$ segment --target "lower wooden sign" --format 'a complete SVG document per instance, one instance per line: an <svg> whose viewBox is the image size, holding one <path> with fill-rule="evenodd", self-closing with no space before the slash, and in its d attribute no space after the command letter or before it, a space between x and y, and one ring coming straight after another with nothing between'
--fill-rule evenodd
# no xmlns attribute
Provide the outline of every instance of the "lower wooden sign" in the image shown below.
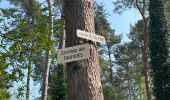
<svg viewBox="0 0 170 100"><path fill-rule="evenodd" d="M79 45L66 48L62 49L59 49L57 52L57 62L58 64L70 62L81 60L86 59L90 57L90 45L88 44L81 44L83 45Z"/></svg>

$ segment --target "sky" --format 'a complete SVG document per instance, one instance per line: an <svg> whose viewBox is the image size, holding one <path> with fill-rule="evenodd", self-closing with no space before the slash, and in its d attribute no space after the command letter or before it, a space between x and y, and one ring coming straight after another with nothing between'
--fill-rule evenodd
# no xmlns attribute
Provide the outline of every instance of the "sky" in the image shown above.
<svg viewBox="0 0 170 100"><path fill-rule="evenodd" d="M128 33L130 29L130 24L133 25L140 19L141 19L141 17L138 11L134 9L128 9L121 14L117 14L113 12L113 8L114 6L113 2L117 0L95 0L99 3L103 3L105 5L104 9L105 8L110 15L111 16L107 16L107 18L110 23L112 28L115 29L116 33L116 34L120 34L123 33L123 41L128 41L128 37L127 39L126 35Z"/></svg>
<svg viewBox="0 0 170 100"><path fill-rule="evenodd" d="M121 14L116 14L113 12L113 8L114 6L112 2L116 0L95 0L99 3L102 3L102 1L105 6L104 9L105 7L106 11L111 15L109 16L107 16L107 18L110 23L112 28L115 29L116 33L116 34L120 34L123 33L123 40L124 42L128 41L128 37L127 39L126 35L129 31L130 27L130 24L133 25L137 22L137 20L141 19L141 17L138 11L133 9L124 11L123 14L119 15ZM40 94L38 92L38 88L35 87L37 87L36 84L35 85L32 81L31 83L31 100L34 100L34 97L32 96L38 97L36 96L40 96ZM2 0L2 2L0 4L0 8L4 7L6 8L10 5L6 2L3 2L7 0ZM39 0L42 2L45 0Z"/></svg>

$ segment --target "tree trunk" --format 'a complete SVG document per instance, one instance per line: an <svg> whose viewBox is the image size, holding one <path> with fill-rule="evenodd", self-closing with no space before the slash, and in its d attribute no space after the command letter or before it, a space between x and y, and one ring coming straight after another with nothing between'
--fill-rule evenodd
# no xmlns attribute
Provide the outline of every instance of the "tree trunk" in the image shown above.
<svg viewBox="0 0 170 100"><path fill-rule="evenodd" d="M143 55L143 62L144 70L145 82L147 94L147 99L150 100L151 100L151 96L152 98L151 93L149 80L148 67L148 63L147 50L147 46L148 48L147 43L148 38L147 35L147 27L148 29L147 25L147 21L145 18L143 24L144 22L144 31L143 36L144 42Z"/></svg>
<svg viewBox="0 0 170 100"><path fill-rule="evenodd" d="M31 99L29 98L30 92L30 81L31 71L32 57L32 51L33 53L32 49L32 47L29 55L28 67L27 70L28 71L27 75L27 79L26 90L26 100L27 100ZM33 5L33 0L29 0L29 10L27 11L28 15L31 20L31 22L27 21L29 22L27 23L30 27L31 25L31 29L30 29L32 32L34 23L34 18L33 11L31 6ZM32 46L33 44L33 39L32 41Z"/></svg>
<svg viewBox="0 0 170 100"><path fill-rule="evenodd" d="M88 59L80 61L71 62L66 64L67 68L67 82L68 96L68 100L103 100L102 86L101 83L99 69L98 55L97 48L96 44L90 41L87 41L83 39L78 38L76 35L76 30L78 29L83 30L89 32L95 33L94 29L94 25L93 6L93 0L65 0L65 6L64 10L66 30L66 47L74 46L75 45L80 44L80 41L83 41L83 43L89 43L90 47L90 52L91 56ZM79 65L77 64L81 64L83 65L81 68L77 69L75 69L76 65Z"/></svg>
<svg viewBox="0 0 170 100"><path fill-rule="evenodd" d="M42 100L47 100L48 94L48 79L49 75L50 63L50 57L51 51L49 50L47 51L46 52L46 60L44 74L45 74L43 80L43 88L42 95L43 93L42 97ZM49 12L49 17L50 15L49 20L49 28L50 32L49 33L49 37L48 37L50 41L51 39L52 34L53 36L53 18L52 11L51 0L47 0L48 4Z"/></svg>
<svg viewBox="0 0 170 100"><path fill-rule="evenodd" d="M108 51L109 60L109 64L110 68L109 67L110 73L110 82L113 87L114 85L113 78L113 74L112 63L111 54L111 50L109 44L110 43L106 43Z"/></svg>
<svg viewBox="0 0 170 100"><path fill-rule="evenodd" d="M32 60L31 56L32 58L32 51L31 49L29 56L28 66L27 71L27 78L26 91L26 100L27 100L31 99L29 98L30 92L30 79L31 71L31 67L32 63L31 65Z"/></svg>
<svg viewBox="0 0 170 100"><path fill-rule="evenodd" d="M48 94L48 79L49 75L50 61L50 56L51 52L49 51L47 51L46 54L46 60L45 67L43 68L45 68L44 72L43 81L43 85L42 96L42 100L47 100Z"/></svg>
<svg viewBox="0 0 170 100"><path fill-rule="evenodd" d="M144 45L143 50L143 66L144 70L145 82L146 92L147 96L147 100L151 100L152 99L150 87L149 88L150 85L149 80L149 76L148 71L149 73L148 68L148 58L147 55L148 57L147 52L148 45L147 47L148 41L148 27L147 23L148 21L145 15L146 9L146 0L143 0L143 7L141 7L139 6L139 2L140 1L136 0L136 3L138 10L140 13L143 19L143 25L144 29L143 36Z"/></svg>
<svg viewBox="0 0 170 100"><path fill-rule="evenodd" d="M26 100L29 100L30 88L30 78L31 68L31 64L29 65L28 66L27 72L28 70L27 79L27 83L26 88L27 86L26 91Z"/></svg>

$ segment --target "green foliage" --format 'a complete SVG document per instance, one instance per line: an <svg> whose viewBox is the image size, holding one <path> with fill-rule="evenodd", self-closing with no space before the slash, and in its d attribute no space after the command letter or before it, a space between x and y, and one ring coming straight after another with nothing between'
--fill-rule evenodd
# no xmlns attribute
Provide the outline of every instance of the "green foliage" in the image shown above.
<svg viewBox="0 0 170 100"><path fill-rule="evenodd" d="M106 18L109 14L105 12L107 11L105 9L104 11L104 6L105 5L101 4L94 3L94 12L95 10L94 14L95 12L94 16L95 24L95 28L96 34L98 34L104 36L106 40L106 42L110 42L110 46L111 44L114 45L120 42L121 40L121 36L119 36L115 35L115 30L114 30L110 27L110 23L108 22Z"/></svg>
<svg viewBox="0 0 170 100"><path fill-rule="evenodd" d="M142 75L141 54L142 52L140 50L138 51L137 47L133 42L131 43L127 43L120 45L119 46L116 53L117 53L116 62L114 62L118 65L117 70L116 78L115 83L116 84L118 85L117 88L121 93L122 97L125 99L126 99L134 98L142 95L138 93L143 92L144 94L144 91L140 89L139 90L139 86L140 82L138 82L138 77L139 79ZM133 48L133 52L132 50Z"/></svg>
<svg viewBox="0 0 170 100"><path fill-rule="evenodd" d="M149 45L150 49L151 65L152 69L153 83L154 87L153 87L155 98L157 100L166 100L170 98L170 63L168 62L169 52L168 54L169 44L168 40L169 36L168 29L166 20L164 10L163 0L150 0L149 8L150 20L150 28Z"/></svg>
<svg viewBox="0 0 170 100"><path fill-rule="evenodd" d="M142 62L142 58L143 42L143 31L142 24L143 26L142 20L139 20L133 27L132 25L129 33L128 36L131 41L130 42L119 45L116 51L115 56L116 61L115 62L117 66L116 69L117 71L115 83L117 85L116 90L120 92L121 94L120 96L125 99L132 98L130 99L139 100L146 100L146 93L144 77ZM132 91L130 92L127 91Z"/></svg>
<svg viewBox="0 0 170 100"><path fill-rule="evenodd" d="M99 4L95 3L94 5L95 17L94 16L95 24L95 30L96 34L98 34L104 36L106 40L106 44L100 45L99 46L99 63L101 70L101 76L103 88L104 96L105 100L118 100L116 99L121 98L120 94L115 88L117 87L114 87L114 78L113 78L115 74L113 74L114 66L113 56L114 56L117 44L120 43L121 39L121 36L115 35L115 30L114 30L110 27L110 23L108 22L106 18L108 14L104 9L104 5L103 4Z"/></svg>
<svg viewBox="0 0 170 100"><path fill-rule="evenodd" d="M137 8L136 3L136 2L137 1L138 5L139 4L141 8L143 5L143 0L138 0L138 2L137 0L118 0L117 0L113 2L114 4L114 12L119 13L119 14L124 13L122 12L128 9L135 8ZM149 1L150 0L145 0L145 5L144 5L147 9ZM146 8L145 10L147 10Z"/></svg>
<svg viewBox="0 0 170 100"><path fill-rule="evenodd" d="M7 0L15 7L11 8L6 8L8 9L0 8L2 12L1 14L0 12L0 24L2 25L2 29L0 31L0 63L0 74L3 74L3 76L0 76L0 79L5 80L2 82L0 82L0 87L2 87L2 89L9 89L12 85L14 81L18 82L23 81L24 76L25 77L26 73L22 72L29 67L31 62L31 71L40 67L42 68L42 62L37 62L39 61L43 61L38 59L43 59L44 55L44 51L49 50L51 50L54 45L56 41L48 39L49 26L48 25L49 16L45 15L47 14L41 10L41 7L38 2L32 2L31 8L30 9L30 4L29 0ZM18 95L15 96L19 97L23 96L23 91L25 91L22 87L18 87ZM57 35L57 33L60 25L58 25L59 23L61 23L56 21L57 24L55 28L54 30ZM38 65L37 63L40 63L39 66ZM37 76L37 78L41 78L39 77ZM6 84L9 83L11 84Z"/></svg>
<svg viewBox="0 0 170 100"><path fill-rule="evenodd" d="M115 99L115 92L114 87L106 85L103 87L104 100L117 100L119 99Z"/></svg>
<svg viewBox="0 0 170 100"><path fill-rule="evenodd" d="M166 10L165 10L167 22L168 22L168 28L169 30L167 31L170 31L170 1L166 0L165 0L165 4Z"/></svg>
<svg viewBox="0 0 170 100"><path fill-rule="evenodd" d="M139 20L135 25L130 27L130 31L128 36L131 40L131 42L132 42L136 45L138 46L138 51L139 49L142 53L141 49L144 47L143 40L143 29L144 31L143 26L143 20Z"/></svg>
<svg viewBox="0 0 170 100"><path fill-rule="evenodd" d="M94 12L95 28L96 34L98 34L103 36L107 39L105 40L108 40L108 38L113 37L109 35L112 34L114 38L114 30L111 29L110 25L106 19L107 14L104 9L104 5L102 4L100 4L94 3L94 8L95 14ZM99 61L101 68L102 72L101 73L103 86L108 83L110 84L109 81L110 83L109 76L109 72L110 74L109 67L108 68L109 64L107 64L108 62L108 60L104 60L106 59L101 56L106 53L108 49L106 47L105 49L106 45L100 45L100 46L99 50L100 48L99 54L100 52L99 58L100 56L100 63Z"/></svg>
<svg viewBox="0 0 170 100"><path fill-rule="evenodd" d="M0 88L0 100L9 100L10 96L9 91L8 93L7 89L4 89Z"/></svg>
<svg viewBox="0 0 170 100"><path fill-rule="evenodd" d="M11 79L10 80L10 76L6 70L7 69L7 65L5 63L5 58L4 60L3 55L0 55L0 100L8 100L10 98L10 94L7 90L11 85L11 83L9 83Z"/></svg>
<svg viewBox="0 0 170 100"><path fill-rule="evenodd" d="M53 75L51 80L50 89L49 88L50 93L49 93L51 100L66 100L67 98L66 86L65 77L65 73L64 66L62 65L58 65L57 68L57 74Z"/></svg>

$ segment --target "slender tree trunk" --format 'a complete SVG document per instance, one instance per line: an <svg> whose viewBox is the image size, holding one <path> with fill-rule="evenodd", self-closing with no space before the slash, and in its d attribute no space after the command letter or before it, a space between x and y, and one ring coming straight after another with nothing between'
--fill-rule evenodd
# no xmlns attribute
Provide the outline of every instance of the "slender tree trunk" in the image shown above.
<svg viewBox="0 0 170 100"><path fill-rule="evenodd" d="M51 52L49 49L46 53L46 60L44 74L45 74L43 80L43 89L42 93L43 95L42 96L42 100L47 100L48 94L48 79L49 75L50 63L50 58ZM49 40L51 40L51 36L53 35L53 20L52 9L51 0L47 0L48 4L49 12L49 17L50 15L49 20L49 31L50 29L49 36Z"/></svg>
<svg viewBox="0 0 170 100"><path fill-rule="evenodd" d="M31 70L30 72L31 68L30 70L31 66L30 64L28 67L27 82L27 86L26 95L26 100L29 100L30 88L30 74Z"/></svg>
<svg viewBox="0 0 170 100"><path fill-rule="evenodd" d="M138 10L140 13L143 19L143 25L144 29L143 36L144 45L143 50L143 64L144 72L145 80L146 92L147 96L147 100L151 100L152 99L150 87L149 88L150 85L149 80L149 76L148 71L149 73L148 68L148 58L147 51L148 45L147 47L148 41L148 27L147 23L148 21L145 15L146 9L146 0L143 0L143 7L140 7L138 3L138 0L136 0L136 3Z"/></svg>
<svg viewBox="0 0 170 100"><path fill-rule="evenodd" d="M26 88L27 86L26 95L26 100L29 100L30 88L30 78L31 68L31 64L29 64L28 67L27 72L28 70L27 79L27 85Z"/></svg>
<svg viewBox="0 0 170 100"><path fill-rule="evenodd" d="M67 82L68 96L68 100L103 100L102 86L101 84L98 58L98 54L96 44L90 41L87 41L83 39L78 38L76 35L76 30L79 29L89 32L95 33L94 28L93 4L93 0L65 0L65 6L64 10L65 14L66 36L66 47L68 47L80 44L80 41L83 41L83 43L89 43L90 47L90 52L91 56L88 59L84 60L67 63ZM82 64L82 67L79 69L75 69L75 68L77 65L78 64Z"/></svg>
<svg viewBox="0 0 170 100"><path fill-rule="evenodd" d="M110 48L109 43L106 44L107 46L109 59L109 63L110 69L109 67L110 71L110 82L112 86L114 86L113 79L113 74L112 65L111 52Z"/></svg>
<svg viewBox="0 0 170 100"><path fill-rule="evenodd" d="M61 17L62 25L62 36L60 40L60 44L59 46L60 50L61 48L65 48L65 41L66 37L65 28L65 20L64 16L65 18L64 13L64 1L66 0L62 0L61 3L62 6L60 6Z"/></svg>
<svg viewBox="0 0 170 100"><path fill-rule="evenodd" d="M49 51L47 51L46 54L46 60L44 74L45 74L43 78L43 88L42 95L43 93L42 97L42 100L47 100L48 94L48 79L49 75L50 61L50 56L51 52Z"/></svg>
<svg viewBox="0 0 170 100"><path fill-rule="evenodd" d="M28 72L27 75L27 79L26 92L26 100L30 100L29 96L30 94L30 83L31 69L32 63L31 65L32 61L32 57L31 59L32 55L32 52L33 54L32 48L29 55L29 59L27 71ZM33 32L34 19L33 10L32 12L32 7L31 7L33 3L33 0L29 0L29 8L27 12L30 19L31 19L31 23L30 21L28 21L28 25L32 27L31 28L30 30ZM33 46L33 41L32 44Z"/></svg>
<svg viewBox="0 0 170 100"><path fill-rule="evenodd" d="M30 81L31 69L32 63L31 65L32 59L31 61L32 57L31 59L32 53L32 49L29 55L29 58L27 72L27 79L26 92L26 100L27 100L31 99L29 98L30 92Z"/></svg>
<svg viewBox="0 0 170 100"><path fill-rule="evenodd" d="M128 95L129 99L129 100L133 100L130 98L132 97L131 92L131 83L129 78L128 81L128 86L129 84L128 89L128 93L129 97Z"/></svg>
<svg viewBox="0 0 170 100"><path fill-rule="evenodd" d="M111 50L109 44L110 43L106 43L108 51L109 60L109 64L110 68L109 67L110 73L110 79L109 77L112 88L114 87L113 75L113 71L112 67L113 69L112 63L111 54ZM115 96L113 99L112 95L109 100L115 100Z"/></svg>
<svg viewBox="0 0 170 100"><path fill-rule="evenodd" d="M147 22L145 18L144 21L144 31L143 35L144 41L143 56L143 63L144 69L145 83L146 87L147 95L148 100L151 100L151 96L152 98L151 93L149 80L148 67L148 63L147 50L147 46L148 48L147 43L148 38L147 35L148 32L147 31L148 26L147 28Z"/></svg>

